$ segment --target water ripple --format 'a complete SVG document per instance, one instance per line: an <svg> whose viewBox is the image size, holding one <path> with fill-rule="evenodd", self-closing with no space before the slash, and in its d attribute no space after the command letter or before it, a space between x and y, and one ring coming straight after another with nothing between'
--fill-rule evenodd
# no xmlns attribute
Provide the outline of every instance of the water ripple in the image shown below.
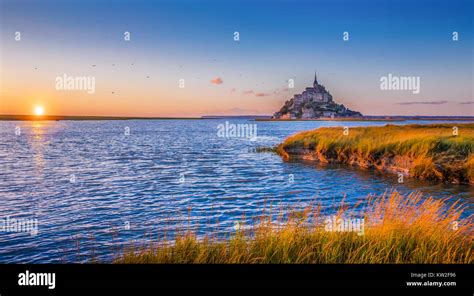
<svg viewBox="0 0 474 296"><path fill-rule="evenodd" d="M398 184L395 176L372 171L366 171L340 166L317 167L313 164L283 162L279 156L271 153L254 153L256 147L275 145L294 132L332 125L342 125L338 122L254 122L239 120L234 123L258 124L258 137L252 140L246 139L218 138L217 126L222 120L185 121L160 120L156 121L104 121L0 122L0 219L26 217L39 220L39 231L37 235L21 232L0 232L0 262L43 263L82 262L89 259L110 260L119 247L132 242L145 243L151 238L171 237L178 226L188 228L200 235L232 231L235 220L249 224L261 215L265 209L301 209L313 203L321 203L323 210L329 214L342 199L349 205L365 200L368 194L381 194L392 189L407 192L418 190L439 198L451 196L471 203L467 214L472 213L474 191L469 186L432 184L408 179L405 184ZM345 122L343 125L383 125L385 122ZM21 126L22 135L15 135L15 126ZM125 126L129 128L131 135L124 135Z"/></svg>

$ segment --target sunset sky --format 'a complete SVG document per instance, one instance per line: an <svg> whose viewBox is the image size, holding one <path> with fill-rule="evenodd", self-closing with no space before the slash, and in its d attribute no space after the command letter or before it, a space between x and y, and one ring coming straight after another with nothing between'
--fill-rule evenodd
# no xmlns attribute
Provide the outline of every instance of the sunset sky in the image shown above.
<svg viewBox="0 0 474 296"><path fill-rule="evenodd" d="M215 114L272 114L280 108L283 102L312 84L315 68L320 81L332 94L335 100L366 115L474 115L473 80L473 1L292 1L183 1L24 1L0 0L0 114L32 114L37 106L44 106L44 114L59 115L172 116L197 116ZM390 74L402 76L420 76L421 92L415 95L410 91L380 91L380 77ZM95 93L55 89L56 78L65 75L95 77ZM459 42L452 41L452 31L459 31ZM131 41L124 41L124 31L131 32ZM288 79L295 79L295 88L288 89ZM240 41L234 41L234 31L240 32ZM349 41L343 41L343 31L349 32ZM15 32L21 32L21 41L15 41ZM185 87L179 88L179 79L184 79Z"/></svg>

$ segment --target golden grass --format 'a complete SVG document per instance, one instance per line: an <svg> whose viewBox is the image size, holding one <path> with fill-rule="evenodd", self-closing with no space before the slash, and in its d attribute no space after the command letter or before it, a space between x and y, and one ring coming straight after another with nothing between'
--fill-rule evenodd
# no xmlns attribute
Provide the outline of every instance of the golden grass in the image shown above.
<svg viewBox="0 0 474 296"><path fill-rule="evenodd" d="M314 153L322 161L356 164L367 167L383 168L388 162L394 167L408 170L410 176L422 179L439 180L444 182L474 184L474 124L467 124L401 125L388 125L380 127L351 127L347 135L344 135L342 127L321 128L315 130L302 132L289 137L278 147L277 151L286 161L294 156L294 150L305 149ZM453 134L454 125L458 130L458 135Z"/></svg>
<svg viewBox="0 0 474 296"><path fill-rule="evenodd" d="M472 217L460 218L463 208L459 203L449 204L447 200L438 200L431 198L423 198L419 192L404 196L395 192L377 197L369 196L368 203L364 208L363 215L365 221L363 235L353 232L330 232L325 230L323 221L326 217L321 214L318 206L290 216L284 223L272 223L270 217L263 219L250 229L236 232L228 238L223 240L206 238L199 240L191 233L179 235L173 242L160 242L153 246L126 250L114 263L350 263L473 263L473 247L472 242L473 226ZM347 217L354 214L354 209L349 210L342 202L336 217ZM308 217L313 221L320 222L308 222Z"/></svg>

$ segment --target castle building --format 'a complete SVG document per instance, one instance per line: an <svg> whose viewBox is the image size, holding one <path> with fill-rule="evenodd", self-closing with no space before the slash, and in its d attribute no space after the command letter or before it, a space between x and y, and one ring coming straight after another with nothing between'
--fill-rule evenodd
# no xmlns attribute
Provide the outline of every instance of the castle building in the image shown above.
<svg viewBox="0 0 474 296"><path fill-rule="evenodd" d="M324 86L318 83L316 71L315 73L313 87L306 87L304 91L300 94L295 94L292 99L286 101L284 106L277 112L273 116L274 119L311 119L315 118L328 117L332 118L337 117L359 117L363 115L358 112L352 111L340 104L335 103L331 94L326 90Z"/></svg>
<svg viewBox="0 0 474 296"><path fill-rule="evenodd" d="M314 83L313 81L313 87L307 87L303 92L302 94L298 94L294 96L295 101L295 105L299 105L303 104L307 102L332 102L332 98L331 94L327 91L323 85L319 85L317 79L317 75L315 71Z"/></svg>

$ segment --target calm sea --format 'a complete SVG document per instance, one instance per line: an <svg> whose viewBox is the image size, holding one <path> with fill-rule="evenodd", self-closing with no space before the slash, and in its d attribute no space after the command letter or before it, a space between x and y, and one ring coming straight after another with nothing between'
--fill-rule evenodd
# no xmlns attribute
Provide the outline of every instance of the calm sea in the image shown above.
<svg viewBox="0 0 474 296"><path fill-rule="evenodd" d="M20 263L83 262L92 258L103 261L111 260L120 247L129 244L142 244L166 236L170 238L177 227L191 229L199 235L232 232L236 221L250 224L265 208L300 209L319 202L328 215L344 197L348 206L365 200L368 194L382 194L394 189L404 193L417 190L437 198L452 197L469 203L467 215L473 212L474 190L468 186L435 184L407 179L400 185L396 175L339 166L319 167L309 164L283 162L279 156L271 153L255 153L254 148L262 146L273 146L295 132L326 126L386 125L386 122L263 122L228 119L230 124L257 124L257 138L227 138L218 136L218 126L227 120L65 121L37 122L0 122L0 230L0 263L16 262ZM10 231L13 223L17 219L36 220L38 227L38 233Z"/></svg>

